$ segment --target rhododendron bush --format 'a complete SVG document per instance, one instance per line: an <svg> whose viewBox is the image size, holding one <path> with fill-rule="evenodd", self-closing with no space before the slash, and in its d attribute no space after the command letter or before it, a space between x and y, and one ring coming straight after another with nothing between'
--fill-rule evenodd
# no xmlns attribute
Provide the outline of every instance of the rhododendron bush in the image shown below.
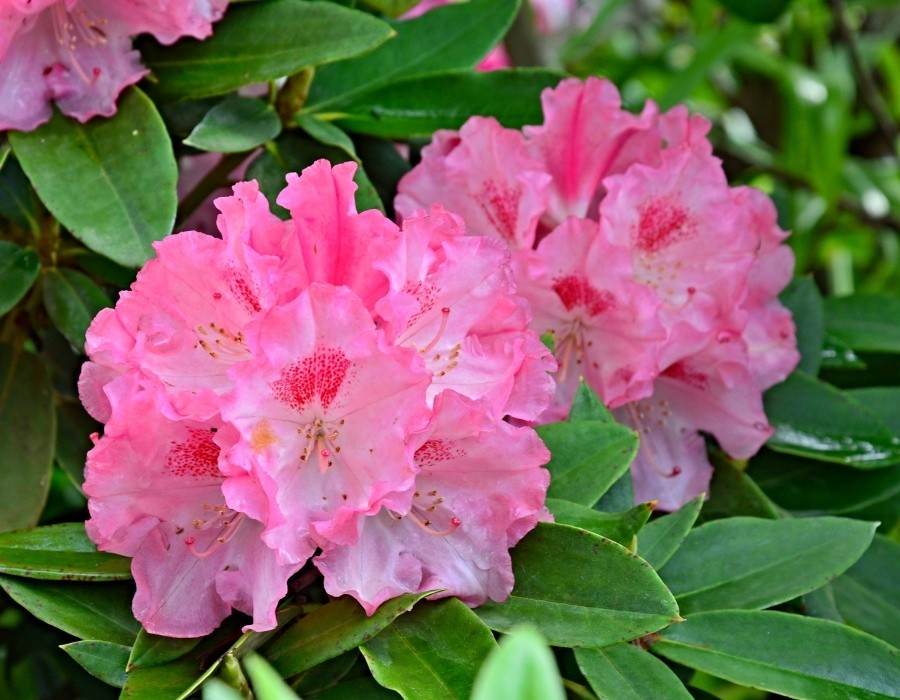
<svg viewBox="0 0 900 700"><path fill-rule="evenodd" d="M0 0L0 669L0 694L12 697L279 698L883 698L900 697L897 496L900 468L897 218L897 105L881 98L870 54L860 54L855 14L838 1L666 3L520 0L209 1ZM803 34L812 18L832 31L831 84L805 64L825 34ZM786 126L774 139L762 108L779 90ZM782 40L803 55L785 69L770 52Z"/></svg>

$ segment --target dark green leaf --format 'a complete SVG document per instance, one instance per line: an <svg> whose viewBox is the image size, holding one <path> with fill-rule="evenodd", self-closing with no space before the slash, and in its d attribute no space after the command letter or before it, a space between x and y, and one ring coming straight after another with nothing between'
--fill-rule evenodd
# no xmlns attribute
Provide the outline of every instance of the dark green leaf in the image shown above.
<svg viewBox="0 0 900 700"><path fill-rule="evenodd" d="M104 581L131 580L130 559L98 551L86 534L83 523L65 523L0 534L0 573L39 579L83 581Z"/></svg>
<svg viewBox="0 0 900 700"><path fill-rule="evenodd" d="M318 70L307 101L307 109L317 111L339 111L337 106L356 100L361 93L380 88L402 79L450 70L473 68L502 38L517 12L519 0L472 0L468 2L439 7L414 20L392 23L397 35L393 39L365 56L331 65Z"/></svg>
<svg viewBox="0 0 900 700"><path fill-rule="evenodd" d="M143 700L150 698L161 700L174 700L187 697L187 690L202 676L202 669L199 660L189 657L185 657L177 661L156 666L142 666L135 668L128 673L127 678L122 690L121 700Z"/></svg>
<svg viewBox="0 0 900 700"><path fill-rule="evenodd" d="M847 394L798 370L783 383L772 388L765 395L765 413L777 430L766 445L776 451L845 464L862 469L888 466L900 461L900 442L873 413Z"/></svg>
<svg viewBox="0 0 900 700"><path fill-rule="evenodd" d="M31 249L24 249L9 241L0 241L0 316L5 314L22 299L31 287L37 277L40 267L39 259L35 251Z"/></svg>
<svg viewBox="0 0 900 700"><path fill-rule="evenodd" d="M88 415L79 403L67 401L58 403L56 411L57 415L58 437L56 442L55 459L72 481L74 485L80 489L84 480L83 474L87 453L92 447L90 435L95 432L99 432L101 425Z"/></svg>
<svg viewBox="0 0 900 700"><path fill-rule="evenodd" d="M791 283L780 295L781 302L792 312L796 328L797 345L801 355L801 360L798 368L813 376L817 374L822 360L824 337L824 309L822 297L812 277L795 278Z"/></svg>
<svg viewBox="0 0 900 700"><path fill-rule="evenodd" d="M831 335L826 333L823 341L822 352L821 367L841 369L866 369L866 364L847 344Z"/></svg>
<svg viewBox="0 0 900 700"><path fill-rule="evenodd" d="M276 137L281 131L281 121L273 107L260 99L232 95L213 107L194 128L184 143L200 150L227 153L233 153L251 150Z"/></svg>
<svg viewBox="0 0 900 700"><path fill-rule="evenodd" d="M558 499L548 498L546 504L554 516L555 522L580 528L612 540L628 547L654 511L652 504L640 504L627 511L616 513L601 512L586 506Z"/></svg>
<svg viewBox="0 0 900 700"><path fill-rule="evenodd" d="M397 700L402 697L394 691L380 685L369 677L365 677L341 682L333 687L318 693L313 696L317 700Z"/></svg>
<svg viewBox="0 0 900 700"><path fill-rule="evenodd" d="M68 583L52 581L41 581L0 575L0 586L16 601L39 619L81 639L105 641L121 645L131 646L140 628L131 611L131 601L134 591L132 586L116 583Z"/></svg>
<svg viewBox="0 0 900 700"><path fill-rule="evenodd" d="M739 515L775 519L782 515L776 506L744 471L727 461L717 461L711 481L709 499L704 503L699 517L699 521L704 521Z"/></svg>
<svg viewBox="0 0 900 700"><path fill-rule="evenodd" d="M620 512L631 508L635 501L633 482L632 476L630 470L626 470L610 487L603 495L595 506L595 509L606 512Z"/></svg>
<svg viewBox="0 0 900 700"><path fill-rule="evenodd" d="M111 686L120 688L124 685L126 677L125 668L130 651L130 647L102 641L90 640L70 643L60 646L63 650L92 675Z"/></svg>
<svg viewBox="0 0 900 700"><path fill-rule="evenodd" d="M0 344L0 532L31 527L37 523L48 493L56 435L56 420L49 378L43 365L37 357L25 351Z"/></svg>
<svg viewBox="0 0 900 700"><path fill-rule="evenodd" d="M757 23L769 23L778 18L790 4L791 0L718 0L721 4L736 16Z"/></svg>
<svg viewBox="0 0 900 700"><path fill-rule="evenodd" d="M127 664L129 672L138 667L145 667L156 666L168 663L183 657L195 648L199 642L201 638L192 638L184 639L172 638L151 634L142 628L135 639Z"/></svg>
<svg viewBox="0 0 900 700"><path fill-rule="evenodd" d="M724 609L752 609L770 607L814 590L848 569L868 548L877 524L842 518L829 517L775 520L741 517L711 521L691 531L681 546L659 573L674 595L683 614Z"/></svg>
<svg viewBox="0 0 900 700"><path fill-rule="evenodd" d="M490 631L468 607L454 597L437 602L420 604L411 612L401 617L360 648L375 678L381 685L396 690L407 700L426 698L430 700L466 700L470 697L477 672L484 659L497 647Z"/></svg>
<svg viewBox="0 0 900 700"><path fill-rule="evenodd" d="M652 698L671 700L691 700L691 696L673 672L662 662L645 650L631 644L624 643L597 649L593 648L576 649L575 654L579 667L598 697L619 700L645 700Z"/></svg>
<svg viewBox="0 0 900 700"><path fill-rule="evenodd" d="M900 324L896 323L900 315L900 298L893 296L870 296L856 295L847 297L830 298L825 300L825 327L828 332L857 351L900 353Z"/></svg>
<svg viewBox="0 0 900 700"><path fill-rule="evenodd" d="M876 415L895 436L900 436L900 387L872 387L862 389L850 390L846 393Z"/></svg>
<svg viewBox="0 0 900 700"><path fill-rule="evenodd" d="M561 678L552 652L538 632L526 626L514 629L500 641L500 647L491 652L478 674L471 700L496 700L500 698L507 700L564 700L566 696Z"/></svg>
<svg viewBox="0 0 900 700"><path fill-rule="evenodd" d="M155 91L166 97L200 97L225 93L247 84L269 80L294 73L300 69L346 58L368 51L388 39L393 34L389 25L369 15L330 3L295 0L271 0L267 2L241 4L232 6L211 37L202 41L186 39L173 46L163 46L151 40L139 42L144 61L153 71L160 82Z"/></svg>
<svg viewBox="0 0 900 700"><path fill-rule="evenodd" d="M170 141L164 125L152 102L136 88L131 87L119 98L116 116L110 119L93 119L85 125L64 117L57 112L49 122L30 132L9 132L9 138L17 157L43 202L62 224L89 247L124 265L139 266L153 255L151 243L170 233L175 219L177 169Z"/></svg>
<svg viewBox="0 0 900 700"><path fill-rule="evenodd" d="M553 646L601 646L634 639L662 628L678 616L678 609L671 594L648 564L615 542L566 525L541 523L512 550L515 586L509 599L503 604L489 602L477 609L477 614L493 629L505 632L522 623L533 624Z"/></svg>
<svg viewBox="0 0 900 700"><path fill-rule="evenodd" d="M30 183L17 160L8 157L0 169L0 215L7 218L16 223L24 229L35 231L39 230L35 200Z"/></svg>
<svg viewBox="0 0 900 700"><path fill-rule="evenodd" d="M702 495L690 501L677 511L653 520L646 524L639 534L638 541L638 554L648 562L655 569L659 570L671 557L681 544L696 520L702 506L704 497Z"/></svg>
<svg viewBox="0 0 900 700"><path fill-rule="evenodd" d="M421 0L362 0L365 5L375 10L394 17L400 16L417 5Z"/></svg>
<svg viewBox="0 0 900 700"><path fill-rule="evenodd" d="M265 648L265 655L283 676L290 677L358 646L376 635L399 616L408 611L428 593L406 594L383 603L372 616L367 616L358 602L348 596L335 599L293 623L278 637Z"/></svg>
<svg viewBox="0 0 900 700"><path fill-rule="evenodd" d="M317 141L328 146L332 146L341 150L354 161L360 162L353 143L347 134L330 122L323 121L313 116L300 114L296 118L297 124L308 134Z"/></svg>
<svg viewBox="0 0 900 700"><path fill-rule="evenodd" d="M104 291L88 277L79 271L68 268L55 268L45 271L42 282L43 301L49 316L58 329L79 352L83 352L86 331L92 320L101 309L112 305L111 301Z"/></svg>
<svg viewBox="0 0 900 700"><path fill-rule="evenodd" d="M895 697L900 684L900 652L883 641L834 622L771 611L717 611L693 615L685 622L669 627L652 647L653 651L676 662L740 684L794 697L818 700L883 700Z"/></svg>
<svg viewBox="0 0 900 700"><path fill-rule="evenodd" d="M458 129L470 116L491 115L509 129L542 122L540 95L545 88L556 86L563 76L550 70L521 68L482 72L460 71L410 78L359 95L333 107L339 118L338 124L348 131L390 138L429 137L436 129Z"/></svg>

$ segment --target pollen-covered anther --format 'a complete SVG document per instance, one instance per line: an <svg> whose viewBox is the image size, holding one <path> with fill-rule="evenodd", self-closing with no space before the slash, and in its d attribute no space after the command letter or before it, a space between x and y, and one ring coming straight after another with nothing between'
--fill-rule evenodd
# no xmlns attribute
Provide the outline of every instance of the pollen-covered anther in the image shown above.
<svg viewBox="0 0 900 700"><path fill-rule="evenodd" d="M441 310L441 320L437 331L434 337L426 346L419 350L420 354L424 355L430 352L439 342L445 331L450 312L450 308L445 306Z"/></svg>

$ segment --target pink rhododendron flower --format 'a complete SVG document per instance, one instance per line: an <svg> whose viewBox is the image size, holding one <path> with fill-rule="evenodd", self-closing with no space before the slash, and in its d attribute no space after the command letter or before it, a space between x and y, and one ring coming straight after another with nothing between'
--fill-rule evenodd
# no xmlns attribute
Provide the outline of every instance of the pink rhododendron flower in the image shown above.
<svg viewBox="0 0 900 700"><path fill-rule="evenodd" d="M131 36L149 32L166 45L184 36L203 38L211 34L211 24L222 16L229 0L172 0L154 3L131 0L0 0L0 129L30 130L49 119L52 113L51 103L55 102L63 112L84 122L96 115L111 116L115 111L115 101L121 90L141 79L146 73L131 45Z"/></svg>
<svg viewBox="0 0 900 700"><path fill-rule="evenodd" d="M535 330L552 334L559 367L555 403L540 421L562 419L568 412L579 378L583 377L618 417L641 433L643 443L632 469L637 499L658 501L661 508L674 509L706 489L711 472L700 431L712 434L729 454L741 460L755 454L772 432L762 409L761 391L784 379L798 361L792 318L776 298L792 275L793 260L768 197L748 187L730 188L707 138L709 123L680 106L662 114L652 101L638 115L623 111L617 90L610 82L592 77L584 82L569 78L542 95L545 123L518 131L503 128L494 120L474 116L458 132L440 131L422 153L422 162L401 180L395 206L402 217L439 203L463 217L471 234L492 236L512 248L520 291L532 305Z"/></svg>
<svg viewBox="0 0 900 700"><path fill-rule="evenodd" d="M440 588L473 604L507 596L513 584L508 551L545 513L548 455L531 427L514 428L505 418L532 421L545 412L552 396L555 361L529 325L528 305L517 295L507 247L491 239L466 236L461 219L437 207L397 226L376 211L356 213L352 163L333 167L321 160L299 175L291 175L277 201L292 213L284 222L273 215L255 182L236 184L233 196L217 198L219 239L195 231L173 235L156 244L156 254L115 307L99 314L88 331L80 389L86 408L107 427L89 459L86 487L92 516L88 531L100 548L131 556L138 588L134 612L150 630L165 635L192 636L206 633L234 608L253 615L252 630L270 629L287 580L320 548L325 554L314 562L327 574L331 593L353 592L370 614L383 600L409 590ZM380 565L393 574L343 569L369 548L391 554ZM397 522L416 531L397 550ZM413 557L418 578L408 566Z"/></svg>

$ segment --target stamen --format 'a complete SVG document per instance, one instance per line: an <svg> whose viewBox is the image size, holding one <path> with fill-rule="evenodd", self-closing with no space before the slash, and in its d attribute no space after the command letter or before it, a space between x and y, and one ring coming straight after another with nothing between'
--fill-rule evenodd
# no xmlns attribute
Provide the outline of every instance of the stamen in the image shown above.
<svg viewBox="0 0 900 700"><path fill-rule="evenodd" d="M449 526L442 530L437 530L432 527L433 523L429 520L421 517L412 510L406 516L421 529L428 534L437 537L442 537L453 533L461 525L461 520L455 516L451 518Z"/></svg>
<svg viewBox="0 0 900 700"><path fill-rule="evenodd" d="M212 554L222 545L228 542L234 535L238 527L244 516L244 514L228 510L228 516L222 515L213 522L222 528L218 536L209 544L205 550L199 552L195 547L196 539L192 537L185 538L185 543L189 548L192 554L199 559L207 558ZM208 524L201 529L206 529L211 526Z"/></svg>
<svg viewBox="0 0 900 700"><path fill-rule="evenodd" d="M444 307L440 310L442 315L438 330L431 342L423 348L418 351L424 355L431 351L437 344L445 331L450 311L450 307Z"/></svg>

